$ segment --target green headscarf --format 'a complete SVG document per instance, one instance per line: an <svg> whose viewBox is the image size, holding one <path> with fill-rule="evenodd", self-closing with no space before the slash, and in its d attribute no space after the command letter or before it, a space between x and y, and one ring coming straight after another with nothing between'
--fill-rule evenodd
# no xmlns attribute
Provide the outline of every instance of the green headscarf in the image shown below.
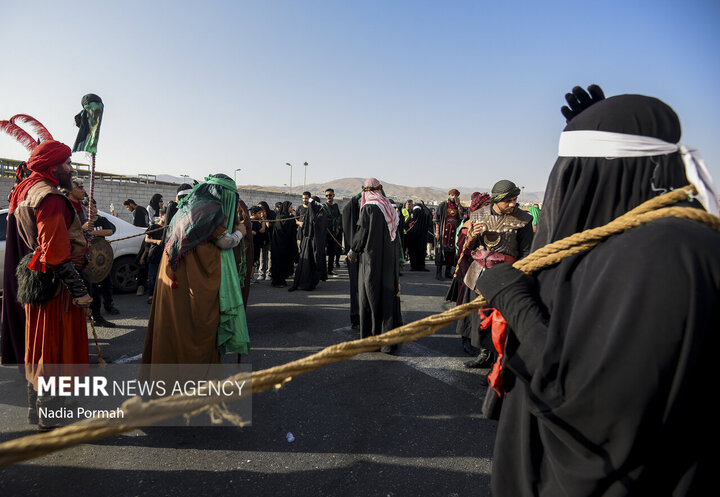
<svg viewBox="0 0 720 497"><path fill-rule="evenodd" d="M235 225L237 202L236 186L233 180L224 174L206 176L205 182L195 186L191 192L179 202L177 214L173 218L170 227L170 236L166 245L166 249L171 267L176 270L179 259L198 245L209 240L216 228L223 223L228 233L232 233ZM249 337L242 295L242 286L235 260L233 249L223 249L221 253L221 282L219 292L220 319L217 332L217 344L220 354L231 353L249 354ZM240 272L245 272L245 267L240 267ZM242 266L245 260L244 254L241 261Z"/></svg>

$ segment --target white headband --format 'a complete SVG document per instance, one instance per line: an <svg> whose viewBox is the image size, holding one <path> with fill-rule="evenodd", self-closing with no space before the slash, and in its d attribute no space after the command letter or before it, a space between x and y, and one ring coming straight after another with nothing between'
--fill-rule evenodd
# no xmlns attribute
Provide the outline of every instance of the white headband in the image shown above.
<svg viewBox="0 0 720 497"><path fill-rule="evenodd" d="M176 196L176 200L179 200L181 196L185 196L191 193L192 191L192 189L187 189L177 192Z"/></svg>
<svg viewBox="0 0 720 497"><path fill-rule="evenodd" d="M686 177L698 192L697 198L707 211L715 215L720 215L713 181L702 158L696 150L690 149L683 145L670 143L656 138L621 133L587 130L561 132L559 144L559 157L603 157L609 159L623 157L640 157L664 155L679 151L685 166Z"/></svg>

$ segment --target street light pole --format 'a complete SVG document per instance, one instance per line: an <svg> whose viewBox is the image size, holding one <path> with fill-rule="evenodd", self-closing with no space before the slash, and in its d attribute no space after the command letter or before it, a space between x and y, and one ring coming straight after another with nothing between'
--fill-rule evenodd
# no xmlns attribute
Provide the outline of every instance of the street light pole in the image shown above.
<svg viewBox="0 0 720 497"><path fill-rule="evenodd" d="M239 169L235 169L234 176L234 178L236 186L237 188L237 172L242 170L240 169L242 168L237 168Z"/></svg>
<svg viewBox="0 0 720 497"><path fill-rule="evenodd" d="M290 191L292 194L292 165L290 163L286 163L286 165L290 167Z"/></svg>
<svg viewBox="0 0 720 497"><path fill-rule="evenodd" d="M306 179L308 162L304 162L304 176L303 191L307 190L306 189Z"/></svg>

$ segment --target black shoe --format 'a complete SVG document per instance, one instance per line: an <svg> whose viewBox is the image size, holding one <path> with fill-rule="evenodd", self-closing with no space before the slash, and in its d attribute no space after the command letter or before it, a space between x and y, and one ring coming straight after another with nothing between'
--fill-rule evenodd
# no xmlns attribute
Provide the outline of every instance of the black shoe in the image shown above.
<svg viewBox="0 0 720 497"><path fill-rule="evenodd" d="M397 344L393 345L385 346L381 347L380 352L385 353L390 355L394 355L398 353L399 351L399 344Z"/></svg>
<svg viewBox="0 0 720 497"><path fill-rule="evenodd" d="M288 292L292 292L296 290L298 288L294 286L292 286L288 288Z"/></svg>
<svg viewBox="0 0 720 497"><path fill-rule="evenodd" d="M104 318L101 316L93 316L93 321L95 326L97 326L109 328L115 328L116 324L108 321Z"/></svg>
<svg viewBox="0 0 720 497"><path fill-rule="evenodd" d="M28 423L30 424L37 425L39 422L37 407L37 393L34 389L32 383L27 382L27 387L28 413Z"/></svg>
<svg viewBox="0 0 720 497"><path fill-rule="evenodd" d="M328 275L332 276L336 276L338 274L333 271L334 270L329 270L328 273Z"/></svg>
<svg viewBox="0 0 720 497"><path fill-rule="evenodd" d="M116 315L120 314L120 312L116 307L112 306L105 308L106 313L110 314L111 315Z"/></svg>
<svg viewBox="0 0 720 497"><path fill-rule="evenodd" d="M437 280L441 280L443 279L442 274L442 266L436 266L436 278Z"/></svg>
<svg viewBox="0 0 720 497"><path fill-rule="evenodd" d="M468 355L476 357L480 354L481 350L471 345L470 339L466 337L463 337L462 342L463 349Z"/></svg>
<svg viewBox="0 0 720 497"><path fill-rule="evenodd" d="M38 422L37 428L37 432L40 433L46 433L60 427L60 425L52 425L46 424L42 422Z"/></svg>
<svg viewBox="0 0 720 497"><path fill-rule="evenodd" d="M491 362L490 352L486 349L482 349L476 358L470 361L464 363L465 367L472 369L488 367Z"/></svg>
<svg viewBox="0 0 720 497"><path fill-rule="evenodd" d="M37 425L39 422L39 418L37 409L34 407L29 407L28 410L28 423L33 425Z"/></svg>

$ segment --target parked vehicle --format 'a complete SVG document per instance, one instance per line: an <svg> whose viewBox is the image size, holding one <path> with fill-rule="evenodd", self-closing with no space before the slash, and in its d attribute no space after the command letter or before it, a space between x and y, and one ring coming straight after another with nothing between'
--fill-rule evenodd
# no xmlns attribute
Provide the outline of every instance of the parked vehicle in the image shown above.
<svg viewBox="0 0 720 497"><path fill-rule="evenodd" d="M98 211L100 215L106 218L115 226L116 230L114 234L107 238L113 250L114 260L111 272L111 280L116 292L120 293L135 292L138 286L137 277L139 270L139 266L136 262L136 256L140 249L144 237L138 236L112 243L112 241L145 232L146 228L137 227L121 219L103 211ZM1 209L0 214L0 293L2 288L4 274L4 262L7 225L7 209Z"/></svg>

